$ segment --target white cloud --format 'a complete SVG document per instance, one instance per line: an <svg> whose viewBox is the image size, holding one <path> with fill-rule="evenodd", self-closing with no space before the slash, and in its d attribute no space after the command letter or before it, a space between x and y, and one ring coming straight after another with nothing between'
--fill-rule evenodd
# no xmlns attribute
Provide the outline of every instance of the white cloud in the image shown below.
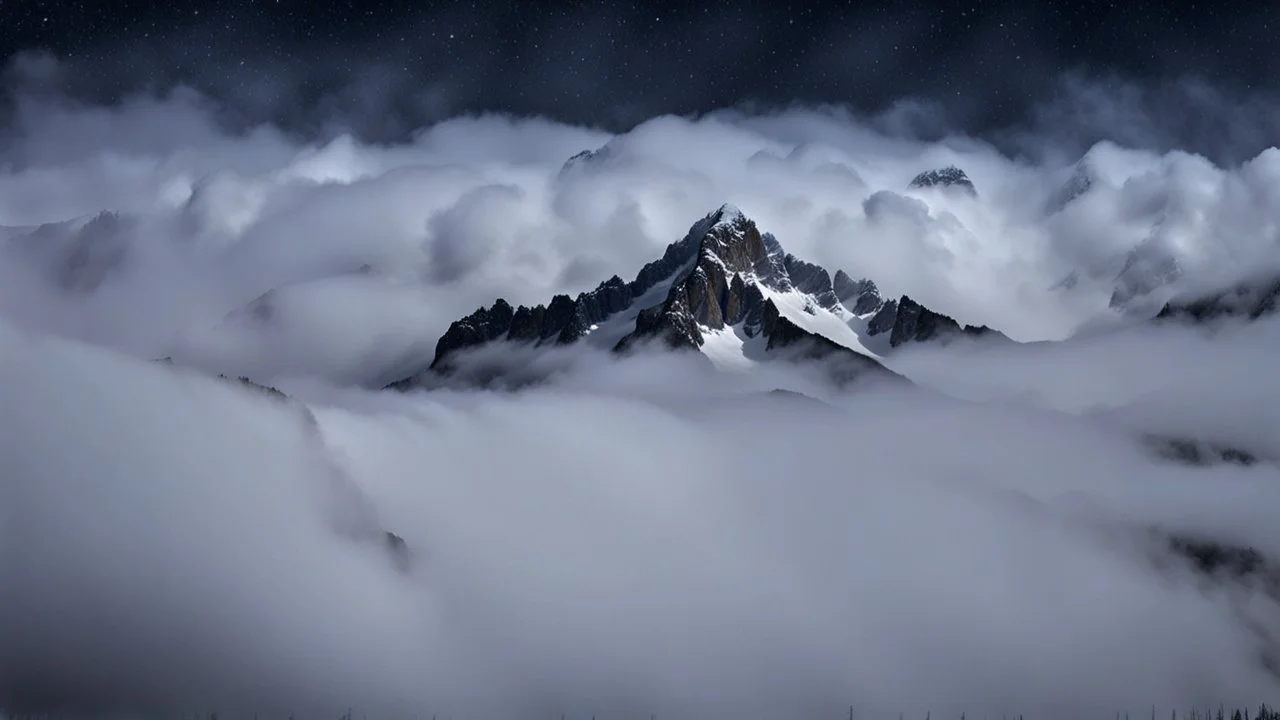
<svg viewBox="0 0 1280 720"><path fill-rule="evenodd" d="M798 255L1026 340L1059 339L1104 311L1112 288L1087 281L1073 294L1048 289L1073 269L1103 265L1151 237L1178 251L1193 287L1275 259L1278 152L1226 169L1194 156L1094 147L1092 190L1052 218L1044 208L1071 168L1006 158L970 138L927 144L889 136L836 109L655 119L620 138L542 120L463 117L422 130L411 145L375 148L346 137L313 147L264 128L240 137L221 132L201 98L183 93L106 108L68 107L48 98L23 100L13 162L0 176L0 492L0 697L85 699L140 710L222 703L266 712L450 713L472 717L575 713L758 717L798 711L1024 713L1036 717L1264 700L1278 685L1256 662L1259 646L1223 592L1199 589L1188 571L1157 572L1141 529L1156 524L1280 552L1267 512L1280 501L1275 464L1191 469L1157 460L1135 440L1141 432L1193 436L1280 460L1270 381L1277 327L1268 321L1207 336L1181 329L1134 329L1051 344L911 350L890 361L924 388L834 391L804 368L773 368L731 379L686 356L617 358L572 348L533 359L513 352L496 360L554 375L547 384L517 394L441 390L401 395L366 391L421 366L450 322L497 297L528 305L635 272L708 211L730 200ZM104 208L122 212L121 251L95 287L58 284L65 252L103 239L76 222L42 231L35 254L12 243L36 225L92 217ZM977 198L905 187L917 171L956 163L975 181ZM376 541L339 532L353 525L401 534L420 561L406 578ZM270 382L308 402L314 415L209 376L220 372ZM611 153L561 177L566 157L609 141ZM826 406L764 393L779 386L825 398ZM1275 604L1258 596L1248 611L1268 621Z"/></svg>

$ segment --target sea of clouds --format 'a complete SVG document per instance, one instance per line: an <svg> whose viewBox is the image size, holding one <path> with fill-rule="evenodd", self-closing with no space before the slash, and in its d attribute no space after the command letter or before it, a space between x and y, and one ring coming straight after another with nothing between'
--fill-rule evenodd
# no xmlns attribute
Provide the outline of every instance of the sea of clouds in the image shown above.
<svg viewBox="0 0 1280 720"><path fill-rule="evenodd" d="M1056 152L1052 133L1035 160L1008 157L972 137L922 144L833 107L654 118L621 137L539 118L461 117L422 129L411 144L374 146L345 135L309 142L263 126L237 135L219 127L211 101L183 90L94 108L49 95L19 95L0 159L0 709L102 712L398 717L825 717L941 713L1067 717L1274 700L1280 681L1259 659L1273 644L1280 605L1250 587L1202 583L1145 532L1155 526L1280 553L1280 390L1273 381L1280 322L1206 330L1124 323L1109 307L1110 279L1089 278L1069 291L1051 289L1072 271L1107 264L1146 241L1175 252L1193 289L1272 264L1280 225L1280 151L1222 168L1199 156L1101 143L1088 152L1094 188L1057 214L1048 210L1080 158ZM627 279L722 202L733 202L797 256L876 281L887 296L906 294L965 323L987 324L1026 344L910 349L889 361L916 386L866 384L838 392L805 366L727 377L688 357L560 351L550 382L518 393L378 390L426 364L448 323L498 297L527 305L588 289L615 273ZM1240 446L1264 460L1254 467L1188 467L1159 460L1137 440L1149 432ZM978 196L905 189L916 172L952 163L967 171ZM380 547L343 530L368 519L406 539L416 562L402 574ZM282 402L216 374L268 383L291 396ZM609 144L601 158L562 173L568 156ZM823 401L766 393L778 387Z"/></svg>

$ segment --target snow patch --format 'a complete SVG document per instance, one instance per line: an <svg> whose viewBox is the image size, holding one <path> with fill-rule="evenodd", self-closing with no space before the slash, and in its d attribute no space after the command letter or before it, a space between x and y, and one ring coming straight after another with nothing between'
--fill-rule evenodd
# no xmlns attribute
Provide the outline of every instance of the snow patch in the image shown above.
<svg viewBox="0 0 1280 720"><path fill-rule="evenodd" d="M822 307L813 301L812 296L796 290L786 291L777 291L757 282L758 286L767 299L772 300L779 310L780 314L804 330L826 338L865 356L881 361L882 356L873 350L864 339L867 317L856 315L838 303L833 311Z"/></svg>
<svg viewBox="0 0 1280 720"><path fill-rule="evenodd" d="M730 203L726 203L721 206L717 212L718 219L713 227L730 225L739 220L746 217L739 208Z"/></svg>
<svg viewBox="0 0 1280 720"><path fill-rule="evenodd" d="M763 359L766 348L767 340L760 334L748 338L741 323L734 325L719 329L700 327L704 342L700 349L718 370L729 372L748 372Z"/></svg>
<svg viewBox="0 0 1280 720"><path fill-rule="evenodd" d="M586 333L586 339L592 346L607 350L612 348L635 329L636 318L643 310L664 303L672 286L689 271L691 265L686 265L664 280L656 284L630 304L626 309L607 318L600 323L592 326Z"/></svg>

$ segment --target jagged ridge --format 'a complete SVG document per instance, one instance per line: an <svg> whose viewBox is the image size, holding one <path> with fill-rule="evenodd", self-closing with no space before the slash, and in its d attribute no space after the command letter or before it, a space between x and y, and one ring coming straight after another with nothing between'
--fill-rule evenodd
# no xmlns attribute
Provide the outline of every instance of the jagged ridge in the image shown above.
<svg viewBox="0 0 1280 720"><path fill-rule="evenodd" d="M953 165L950 165L942 168L921 172L910 182L909 187L916 189L934 187L958 187L976 196L976 188L963 170Z"/></svg>
<svg viewBox="0 0 1280 720"><path fill-rule="evenodd" d="M671 348L698 348L705 342L700 328L717 329L745 322L746 332L753 337L763 325L765 299L762 292L743 277L750 277L777 289L790 289L789 281L784 285L786 258L776 240L762 236L755 224L734 207L727 204L714 214L716 220L703 235L693 267L675 282L661 306L641 313L634 332L622 339L614 349L625 350L641 339L660 338Z"/></svg>
<svg viewBox="0 0 1280 720"><path fill-rule="evenodd" d="M1003 334L986 326L961 325L951 317L931 310L912 300L909 296L903 295L899 299L886 301L868 324L867 334L873 336L889 333L889 346L895 348L909 342L926 342L934 340L945 340L958 335L977 337L990 335L1005 338Z"/></svg>
<svg viewBox="0 0 1280 720"><path fill-rule="evenodd" d="M697 253L702 236L720 220L716 212L694 225L684 239L670 245L661 258L645 265L630 283L615 275L589 292L580 293L576 299L563 294L554 296L548 305L513 307L501 297L489 308L481 308L451 325L438 342L430 369L442 369L450 356L458 351L503 339L522 342L568 344L584 337L592 326L631 306L635 300L688 264Z"/></svg>
<svg viewBox="0 0 1280 720"><path fill-rule="evenodd" d="M1250 282L1242 283L1226 291L1191 300L1174 300L1165 304L1156 316L1157 320L1181 319L1196 322L1207 322L1215 319L1229 317L1244 318L1251 321L1275 313L1280 302L1280 276L1261 282Z"/></svg>
<svg viewBox="0 0 1280 720"><path fill-rule="evenodd" d="M625 311L635 313L634 328L611 346L618 353L655 341L673 349L697 350L705 344L704 332L733 328L750 339L763 335L765 351L787 350L787 357L809 359L846 354L858 359L850 367L884 369L868 350L865 354L792 322L770 296L779 293L801 296L811 316L821 308L844 318L848 309L861 318L875 313L866 334L889 333L890 348L907 342L928 341L954 334L982 335L993 331L985 327L961 326L951 318L931 311L906 297L886 303L872 280L855 280L841 270L832 277L826 269L787 253L770 233L761 233L756 224L731 205L726 205L695 223L684 238L668 247L661 258L644 266L633 281L625 282L617 275L575 298L557 294L548 305L512 307L504 298L453 323L437 343L435 354L428 370L447 375L458 352L500 340L535 345L569 345L588 337L600 324ZM642 309L635 305L665 282L671 282L662 300ZM390 386L402 388L416 384L412 376Z"/></svg>

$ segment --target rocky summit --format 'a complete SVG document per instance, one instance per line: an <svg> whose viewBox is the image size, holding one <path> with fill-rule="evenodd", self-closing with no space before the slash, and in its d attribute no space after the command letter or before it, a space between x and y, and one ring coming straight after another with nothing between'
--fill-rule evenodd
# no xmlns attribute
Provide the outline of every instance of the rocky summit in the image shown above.
<svg viewBox="0 0 1280 720"><path fill-rule="evenodd" d="M1071 174L1062 185L1057 188L1050 196L1047 201L1046 213L1051 215L1062 211L1069 205L1088 192L1094 186L1094 174L1092 166L1083 158L1074 167Z"/></svg>
<svg viewBox="0 0 1280 720"><path fill-rule="evenodd" d="M937 187L961 189L971 195L976 196L976 188L963 170L952 165L947 167L920 172L909 184L910 188L917 189Z"/></svg>
<svg viewBox="0 0 1280 720"><path fill-rule="evenodd" d="M890 347L895 348L910 342L946 341L958 335L965 335L974 337L989 336L1007 339L1003 334L986 326L961 325L951 317L932 311L904 295L899 299L885 302L871 319L867 327L867 334L873 336L888 333Z"/></svg>
<svg viewBox="0 0 1280 720"><path fill-rule="evenodd" d="M709 217L713 221L703 235L692 267L673 284L663 304L640 316L635 331L621 340L616 349L623 350L642 338L661 337L669 346L697 348L703 344L702 328L715 330L742 323L748 336L754 336L762 327L765 298L760 288L745 278L752 278L774 289L790 288L791 284L786 272L786 258L775 240L767 243L754 223L733 206L725 205ZM826 291L831 292L828 278ZM777 251L770 253L769 244Z"/></svg>
<svg viewBox="0 0 1280 720"><path fill-rule="evenodd" d="M426 374L444 378L466 368L473 351L502 341L528 348L567 346L584 342L603 350L627 354L642 346L703 352L721 359L740 356L745 366L762 360L821 361L840 366L837 376L843 382L868 371L892 376L879 361L881 353L908 343L943 341L958 336L1000 335L986 327L964 326L905 297L885 302L873 280L855 278L841 270L833 274L784 250L780 242L731 204L726 204L694 223L685 237L667 247L662 257L645 265L629 283L616 275L578 296L556 295L545 305L514 307L503 298L454 322L438 341L430 366L390 386L402 389L425 384Z"/></svg>
<svg viewBox="0 0 1280 720"><path fill-rule="evenodd" d="M595 150L584 150L572 156L564 163L559 172L558 177L562 179L576 172L596 167L613 157L613 149L607 144Z"/></svg>

